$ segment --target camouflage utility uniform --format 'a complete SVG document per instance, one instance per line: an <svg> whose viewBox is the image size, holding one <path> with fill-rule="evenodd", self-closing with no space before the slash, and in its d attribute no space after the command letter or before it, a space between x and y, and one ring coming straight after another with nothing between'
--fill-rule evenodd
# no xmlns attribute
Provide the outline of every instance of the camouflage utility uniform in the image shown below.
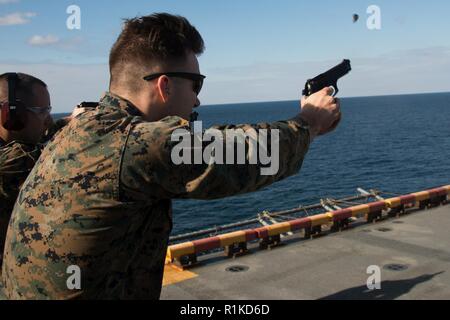
<svg viewBox="0 0 450 320"><path fill-rule="evenodd" d="M176 143L170 140L175 129L189 128L189 123L178 117L168 117L156 122L144 122L137 108L109 92L101 100L97 108L86 112L70 122L48 146L24 185L13 213L6 242L3 275L6 296L11 299L159 299L169 235L172 227L171 198L215 199L254 191L298 172L310 143L309 131L296 120L256 125L242 125L237 128L280 129L280 170L274 176L261 176L259 165L174 165L170 155ZM67 267L77 265L81 271L81 291L68 290L67 279L72 275L67 273ZM216 127L224 132L230 127Z"/></svg>
<svg viewBox="0 0 450 320"><path fill-rule="evenodd" d="M2 262L4 243L6 236L7 229L11 214L20 189L39 157L41 152L40 146L19 142L17 141L7 144L2 140L0 138L0 267Z"/></svg>
<svg viewBox="0 0 450 320"><path fill-rule="evenodd" d="M40 155L44 145L42 144L31 144L19 141L14 141L10 143L6 143L0 138L0 268L2 263L4 244L8 225L12 211L21 187L30 172L34 166ZM67 124L68 118L57 120L46 133L43 142L51 139L61 128ZM1 267L0 272L1 275Z"/></svg>

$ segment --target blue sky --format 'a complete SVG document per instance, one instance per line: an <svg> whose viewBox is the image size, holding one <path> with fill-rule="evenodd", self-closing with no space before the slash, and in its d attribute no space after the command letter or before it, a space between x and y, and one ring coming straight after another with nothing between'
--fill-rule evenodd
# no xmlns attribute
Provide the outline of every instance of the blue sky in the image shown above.
<svg viewBox="0 0 450 320"><path fill-rule="evenodd" d="M156 1L130 0L124 2L103 0L90 1L80 0L0 0L0 71L20 71L37 75L49 84L56 112L68 111L77 103L84 100L95 100L107 89L108 77L107 70L108 52L121 30L121 19L158 12L168 12L185 16L196 26L204 38L207 50L200 58L201 70L208 78L200 98L204 104L230 103L297 99L306 80L347 58L352 60L354 72L340 83L342 96L360 96L405 93L449 91L450 75L450 19L446 18L450 10L450 3L442 0L417 1L345 0L339 2L330 0L308 1L229 0L225 1L202 0ZM66 29L67 7L74 4L81 8L81 30ZM370 5L377 5L381 10L381 30L369 30L365 23L370 16L366 11ZM362 16L356 24L351 21L354 12Z"/></svg>

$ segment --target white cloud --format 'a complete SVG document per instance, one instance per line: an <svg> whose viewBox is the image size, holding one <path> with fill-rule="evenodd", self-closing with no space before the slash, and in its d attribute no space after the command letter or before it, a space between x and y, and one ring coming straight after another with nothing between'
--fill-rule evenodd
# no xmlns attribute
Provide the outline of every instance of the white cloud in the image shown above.
<svg viewBox="0 0 450 320"><path fill-rule="evenodd" d="M37 13L31 12L17 12L15 13L9 14L4 16L0 16L0 26L1 26L21 25L29 23L31 21L30 18L35 17Z"/></svg>
<svg viewBox="0 0 450 320"><path fill-rule="evenodd" d="M39 35L35 35L28 40L28 44L32 46L46 46L56 44L60 42L60 40L58 37L51 35L47 35L43 36Z"/></svg>
<svg viewBox="0 0 450 320"><path fill-rule="evenodd" d="M29 46L40 47L51 47L58 50L65 51L76 52L85 47L80 46L85 43L85 39L83 37L79 36L68 38L62 39L56 36L52 35L34 35L33 37L29 38L27 42Z"/></svg>

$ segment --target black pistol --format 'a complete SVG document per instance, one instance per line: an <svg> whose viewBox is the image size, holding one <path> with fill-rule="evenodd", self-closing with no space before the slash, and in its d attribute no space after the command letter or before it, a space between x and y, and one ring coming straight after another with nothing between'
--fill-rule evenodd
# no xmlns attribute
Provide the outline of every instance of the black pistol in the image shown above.
<svg viewBox="0 0 450 320"><path fill-rule="evenodd" d="M326 87L333 87L334 92L331 96L336 96L339 91L337 84L338 80L349 73L352 69L351 68L351 64L350 60L346 59L343 62L326 72L314 78L307 81L303 93L304 96L309 96L321 90Z"/></svg>

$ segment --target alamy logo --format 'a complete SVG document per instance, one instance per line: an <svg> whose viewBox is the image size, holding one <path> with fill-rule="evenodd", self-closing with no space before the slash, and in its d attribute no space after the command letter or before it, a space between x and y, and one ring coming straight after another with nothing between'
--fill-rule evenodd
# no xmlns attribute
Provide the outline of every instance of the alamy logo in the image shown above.
<svg viewBox="0 0 450 320"><path fill-rule="evenodd" d="M375 265L372 265L367 268L367 274L368 274L372 275L367 279L367 288L372 291L375 290L381 290L381 271L380 267Z"/></svg>
<svg viewBox="0 0 450 320"><path fill-rule="evenodd" d="M375 5L372 5L367 8L367 14L371 14L370 15L367 20L367 28L370 30L381 30L381 10L379 6Z"/></svg>
<svg viewBox="0 0 450 320"><path fill-rule="evenodd" d="M80 267L75 265L72 265L67 268L66 273L71 275L67 278L66 282L67 288L70 290L81 290L81 271Z"/></svg>
<svg viewBox="0 0 450 320"><path fill-rule="evenodd" d="M198 165L202 164L213 165L211 164L240 165L248 164L255 165L261 165L261 175L265 176L276 175L279 170L279 138L280 134L278 129L267 130L265 129L256 130L252 128L246 130L240 129L229 129L222 131L213 128L203 131L202 122L198 121L193 124L193 131L182 129L175 130L171 137L171 142L179 142L172 150L171 158L174 165L190 164L194 164Z"/></svg>
<svg viewBox="0 0 450 320"><path fill-rule="evenodd" d="M66 23L67 29L72 30L80 30L81 28L81 10L79 6L75 5L71 5L67 8L66 13L70 15L67 19Z"/></svg>

